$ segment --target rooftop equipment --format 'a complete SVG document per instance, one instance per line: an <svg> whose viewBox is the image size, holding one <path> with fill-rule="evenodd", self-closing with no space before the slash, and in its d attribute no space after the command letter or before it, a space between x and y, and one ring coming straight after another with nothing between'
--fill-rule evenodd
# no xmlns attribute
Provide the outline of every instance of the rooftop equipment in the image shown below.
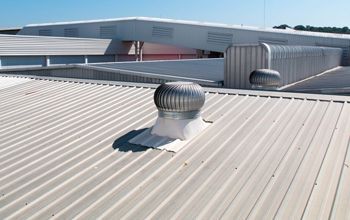
<svg viewBox="0 0 350 220"><path fill-rule="evenodd" d="M154 102L158 110L158 117L153 127L147 129L140 134L130 140L129 143L173 152L177 152L183 148L190 141L206 128L210 125L204 121L201 116L201 109L205 102L205 94L203 88L198 84L191 82L169 82L160 85L156 90L154 94Z"/></svg>
<svg viewBox="0 0 350 220"><path fill-rule="evenodd" d="M154 94L154 102L158 109L158 118L152 129L151 134L154 135L176 139L187 140L193 137L205 128L206 124L201 117L200 112L205 102L205 94L203 88L198 84L191 82L170 82L159 85Z"/></svg>
<svg viewBox="0 0 350 220"><path fill-rule="evenodd" d="M281 77L279 72L274 70L268 69L256 69L258 70L254 70L250 75L249 80L251 84L253 89L265 89L269 90L276 89L281 86Z"/></svg>

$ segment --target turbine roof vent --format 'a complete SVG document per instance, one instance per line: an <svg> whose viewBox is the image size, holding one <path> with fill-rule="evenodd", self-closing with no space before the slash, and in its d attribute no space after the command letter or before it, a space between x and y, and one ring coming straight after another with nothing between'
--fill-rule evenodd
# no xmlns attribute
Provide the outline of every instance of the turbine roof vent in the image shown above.
<svg viewBox="0 0 350 220"><path fill-rule="evenodd" d="M205 101L205 93L202 87L196 83L188 82L170 82L159 85L154 94L154 102L158 110L158 118L153 126L129 141L130 143L160 149L176 152L186 145L187 142L196 136L205 129L209 125L202 118L200 113Z"/></svg>
<svg viewBox="0 0 350 220"><path fill-rule="evenodd" d="M251 84L253 88L267 88L265 89L277 88L280 86L281 82L281 76L279 72L274 70L268 69L257 69L252 72L249 79Z"/></svg>
<svg viewBox="0 0 350 220"><path fill-rule="evenodd" d="M200 111L204 104L205 100L205 94L203 89L200 85L190 82L169 82L161 85L157 88L154 94L154 102L158 110L159 117L173 119L192 119L200 117Z"/></svg>

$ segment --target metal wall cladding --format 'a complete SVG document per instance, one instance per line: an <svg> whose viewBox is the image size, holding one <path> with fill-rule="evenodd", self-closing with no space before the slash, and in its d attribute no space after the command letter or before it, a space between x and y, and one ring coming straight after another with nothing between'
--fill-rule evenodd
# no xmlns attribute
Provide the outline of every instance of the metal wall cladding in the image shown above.
<svg viewBox="0 0 350 220"><path fill-rule="evenodd" d="M29 56L52 55L95 55L116 54L120 42L114 40L106 39L98 39L76 38L49 37L37 36L26 36L4 35L0 35L0 56Z"/></svg>
<svg viewBox="0 0 350 220"><path fill-rule="evenodd" d="M250 73L257 69L266 69L268 66L268 51L261 45L242 45L240 46L235 46L228 48L226 52L225 63L224 87L231 88L239 88L244 89L251 88L249 81Z"/></svg>
<svg viewBox="0 0 350 220"><path fill-rule="evenodd" d="M10 68L29 67L27 68L36 67L40 67L47 66L46 60L46 56L0 56L0 68L8 69ZM81 56L69 55L67 56L50 56L50 65L63 64L84 64L86 60L85 59L86 56L88 63L98 63L111 62L115 61L115 55L97 55Z"/></svg>
<svg viewBox="0 0 350 220"><path fill-rule="evenodd" d="M225 63L225 73L224 86L230 88L236 88L247 89L251 88L249 81L249 77L252 71L259 69L272 69L280 72L282 80L281 86L293 83L312 76L341 65L343 51L339 48L320 47L298 46L274 45L262 44L260 45L255 45L233 46L227 49Z"/></svg>
<svg viewBox="0 0 350 220"><path fill-rule="evenodd" d="M46 62L45 57L43 56L5 56L1 57L0 58L0 68L3 67L7 67L12 66L16 67L21 66L44 66Z"/></svg>
<svg viewBox="0 0 350 220"><path fill-rule="evenodd" d="M91 55L93 56L88 56L88 61L89 63L93 63L110 62L114 62L116 59L114 55Z"/></svg>
<svg viewBox="0 0 350 220"><path fill-rule="evenodd" d="M268 29L249 27L242 25L232 25L216 24L201 22L170 20L172 19L139 18L136 17L132 18L126 18L102 20L74 22L55 23L38 25L27 25L18 33L24 35L38 35L40 30L50 30L54 36L64 36L65 29L79 28L79 37L90 38L105 38L118 39L124 41L131 41L138 40L151 43L168 44L182 47L193 48L212 51L223 52L232 44L254 44L263 43L293 45L318 46L345 48L350 48L350 36L346 35L322 33L311 32L290 30ZM343 57L348 60L343 64L350 63L349 54Z"/></svg>
<svg viewBox="0 0 350 220"><path fill-rule="evenodd" d="M49 77L75 78L83 79L102 80L112 81L129 82L146 83L155 84L159 84L169 82L174 80L161 79L157 77L132 75L125 73L119 72L115 72L101 71L88 68L80 68L72 66L70 67L57 66L57 67L44 68L36 69L34 68L30 70L8 70L0 72L1 73L15 75L31 75Z"/></svg>
<svg viewBox="0 0 350 220"><path fill-rule="evenodd" d="M315 75L325 71L341 65L342 57L342 49L336 48L319 47L299 46L271 45L264 44L269 52L269 68L280 72L282 79L281 85L286 85Z"/></svg>
<svg viewBox="0 0 350 220"><path fill-rule="evenodd" d="M51 65L58 64L81 64L85 62L85 57L83 56L53 56L51 57L50 58L50 63Z"/></svg>

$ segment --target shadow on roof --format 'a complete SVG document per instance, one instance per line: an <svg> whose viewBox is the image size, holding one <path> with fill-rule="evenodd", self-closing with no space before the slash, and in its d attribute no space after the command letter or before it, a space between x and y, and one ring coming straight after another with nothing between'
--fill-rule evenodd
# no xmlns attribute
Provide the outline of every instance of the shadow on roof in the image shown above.
<svg viewBox="0 0 350 220"><path fill-rule="evenodd" d="M138 135L147 130L147 128L143 128L145 129L135 130L131 131L124 135L114 141L113 146L114 149L119 151L126 152L132 151L133 152L140 152L145 151L149 148L140 145L130 144L128 141Z"/></svg>

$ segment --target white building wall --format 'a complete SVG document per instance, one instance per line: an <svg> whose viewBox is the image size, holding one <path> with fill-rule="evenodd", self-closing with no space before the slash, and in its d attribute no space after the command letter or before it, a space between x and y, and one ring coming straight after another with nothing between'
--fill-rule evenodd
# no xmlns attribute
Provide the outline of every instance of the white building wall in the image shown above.
<svg viewBox="0 0 350 220"><path fill-rule="evenodd" d="M38 35L39 31L45 29L51 29L54 36L64 36L64 29L71 28L79 28L79 37L94 38L101 38L100 31L101 27L110 26L115 26L116 30L115 35L110 38L126 41L132 41L136 40L151 43L171 45L178 47L190 48L210 51L223 52L231 45L264 43L292 45L321 46L339 47L344 49L345 53L345 59L344 64L350 64L350 36L335 34L316 33L286 30L277 30L263 29L240 26L225 25L196 22L180 21L165 19L141 18L127 18L123 19L115 19L109 20L77 22L40 25L32 25L24 27L19 33L25 35ZM120 54L125 54L125 51L121 51Z"/></svg>

